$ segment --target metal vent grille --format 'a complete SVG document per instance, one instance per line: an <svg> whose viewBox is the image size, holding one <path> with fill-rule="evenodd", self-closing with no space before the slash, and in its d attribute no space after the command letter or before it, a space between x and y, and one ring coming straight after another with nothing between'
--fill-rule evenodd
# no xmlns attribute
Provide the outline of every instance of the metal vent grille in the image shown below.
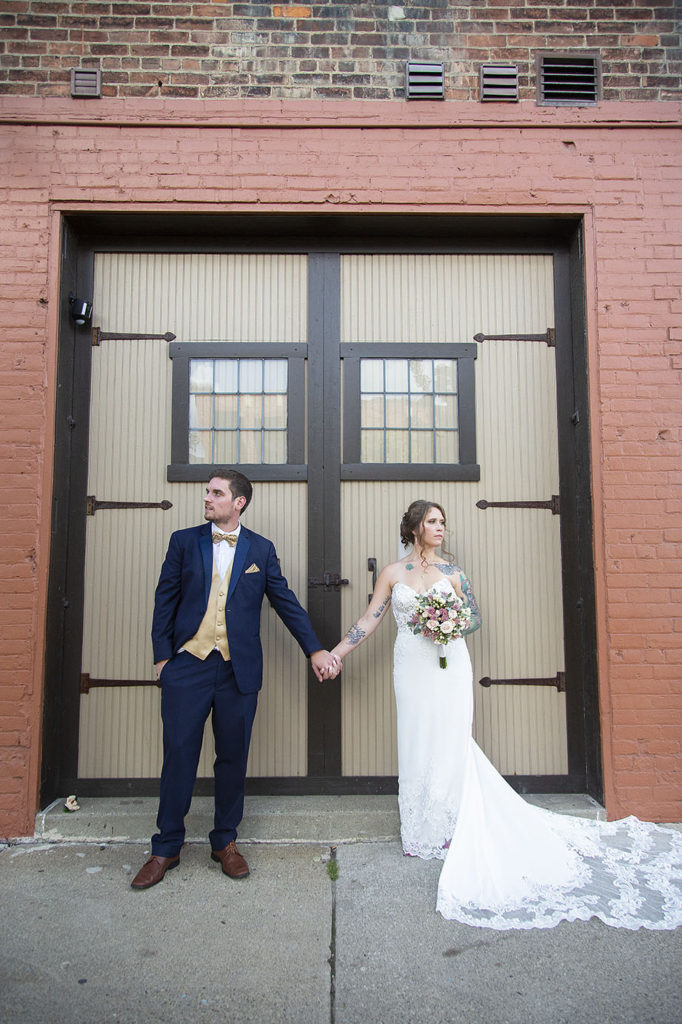
<svg viewBox="0 0 682 1024"><path fill-rule="evenodd" d="M73 97L88 98L97 98L101 97L102 80L100 69L71 69L71 94Z"/></svg>
<svg viewBox="0 0 682 1024"><path fill-rule="evenodd" d="M442 64L409 62L406 65L406 96L407 100L424 99L444 99L444 69Z"/></svg>
<svg viewBox="0 0 682 1024"><path fill-rule="evenodd" d="M550 55L541 54L537 55L537 100L539 104L550 105L587 105L596 104L600 98L601 88L601 63L599 57L576 54Z"/></svg>
<svg viewBox="0 0 682 1024"><path fill-rule="evenodd" d="M483 65L480 70L480 101L494 101L519 102L519 70L517 65Z"/></svg>

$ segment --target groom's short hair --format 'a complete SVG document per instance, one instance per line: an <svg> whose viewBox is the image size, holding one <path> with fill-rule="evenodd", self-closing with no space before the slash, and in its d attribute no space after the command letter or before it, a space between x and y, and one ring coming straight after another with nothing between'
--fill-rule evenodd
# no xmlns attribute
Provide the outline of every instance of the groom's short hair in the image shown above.
<svg viewBox="0 0 682 1024"><path fill-rule="evenodd" d="M222 468L212 472L209 479L217 478L227 481L234 500L240 496L245 498L245 503L241 511L244 511L248 506L251 500L253 492L253 485L244 474L234 469L228 468Z"/></svg>

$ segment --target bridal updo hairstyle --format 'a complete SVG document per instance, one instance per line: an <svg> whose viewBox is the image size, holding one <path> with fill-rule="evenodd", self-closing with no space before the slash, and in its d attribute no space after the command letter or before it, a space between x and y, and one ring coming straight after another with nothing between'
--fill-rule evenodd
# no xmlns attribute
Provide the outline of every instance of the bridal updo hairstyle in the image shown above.
<svg viewBox="0 0 682 1024"><path fill-rule="evenodd" d="M423 534L423 523L430 509L437 508L447 522L445 511L438 502L419 499L411 503L402 518L400 526L400 537L404 547L409 547L416 541L420 541Z"/></svg>

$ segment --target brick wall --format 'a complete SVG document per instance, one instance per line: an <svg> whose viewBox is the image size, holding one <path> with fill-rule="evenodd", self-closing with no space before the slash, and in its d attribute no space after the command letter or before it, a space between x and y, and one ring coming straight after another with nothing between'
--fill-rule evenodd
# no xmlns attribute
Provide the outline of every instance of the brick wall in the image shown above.
<svg viewBox="0 0 682 1024"><path fill-rule="evenodd" d="M30 181L25 191L15 173L21 153L8 153L0 142L0 181L12 187L12 201L3 211L0 250L0 507L2 538L0 549L0 821L13 823L13 834L32 833L36 799L36 774L40 756L41 680L36 675L36 649L41 650L44 630L40 615L44 611L45 553L40 551L39 522L51 516L50 501L42 503L40 482L48 433L47 359L47 251L48 229L44 192ZM0 826L0 837L9 834Z"/></svg>
<svg viewBox="0 0 682 1024"><path fill-rule="evenodd" d="M153 210L393 212L583 213L585 217L589 363L601 717L607 809L612 816L633 813L657 820L682 819L681 569L682 415L682 293L679 270L682 247L681 107L673 104L605 104L592 110L556 110L525 104L510 109L464 103L430 106L396 103L327 102L307 104L105 99L95 105L71 99L0 98L0 191L5 217L0 243L0 383L3 395L0 424L0 515L3 525L0 609L0 836L32 832L39 767L45 600L49 553L58 243L51 208Z"/></svg>
<svg viewBox="0 0 682 1024"><path fill-rule="evenodd" d="M534 60L536 51L588 51L603 56L605 100L665 100L681 98L682 56L676 0L524 0L489 0L485 3L439 0L390 5L383 3L337 4L290 4L207 2L106 2L87 0L4 0L0 10L0 95L68 96L72 67L101 68L104 95L124 97L199 97L309 99L401 99L404 95L404 66L407 59L444 63L447 99L478 100L480 64L492 61L519 64L522 99L535 98Z"/></svg>

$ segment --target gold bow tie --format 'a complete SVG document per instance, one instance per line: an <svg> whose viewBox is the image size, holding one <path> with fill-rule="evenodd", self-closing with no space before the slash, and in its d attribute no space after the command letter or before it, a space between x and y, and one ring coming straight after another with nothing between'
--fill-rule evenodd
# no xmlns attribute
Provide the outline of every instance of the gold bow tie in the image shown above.
<svg viewBox="0 0 682 1024"><path fill-rule="evenodd" d="M238 538L237 534L226 534L218 532L214 532L212 536L213 545L225 541L232 547L236 545Z"/></svg>

